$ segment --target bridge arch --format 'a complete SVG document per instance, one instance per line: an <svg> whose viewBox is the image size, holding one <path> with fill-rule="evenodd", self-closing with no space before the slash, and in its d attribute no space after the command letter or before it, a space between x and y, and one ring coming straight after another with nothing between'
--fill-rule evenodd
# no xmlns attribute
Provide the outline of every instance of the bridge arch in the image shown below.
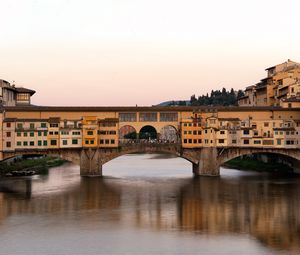
<svg viewBox="0 0 300 255"><path fill-rule="evenodd" d="M160 131L160 136L159 138L166 141L171 142L178 142L179 134L178 135L178 130L172 125L167 125L163 127L162 127Z"/></svg>
<svg viewBox="0 0 300 255"><path fill-rule="evenodd" d="M265 155L276 155L280 156L291 164L295 172L299 172L300 174L300 154L299 150L293 149L287 149L285 148L281 149L277 149L271 148L273 149L261 148L227 148L229 149L220 150L218 158L218 162L220 166L230 160L243 156L250 155L264 154Z"/></svg>
<svg viewBox="0 0 300 255"><path fill-rule="evenodd" d="M119 130L119 138L122 139L137 139L137 132L135 128L133 126L129 125L126 125L122 126Z"/></svg>
<svg viewBox="0 0 300 255"><path fill-rule="evenodd" d="M142 139L156 139L158 138L158 134L156 128L151 125L146 125L142 127L139 131L139 138Z"/></svg>
<svg viewBox="0 0 300 255"><path fill-rule="evenodd" d="M64 149L60 150L41 150L29 151L11 152L13 153L7 152L3 153L3 160L5 160L16 157L17 156L23 156L38 155L43 156L41 155L49 156L58 157L62 159L73 163L77 165L80 165L80 157L81 151L77 149Z"/></svg>

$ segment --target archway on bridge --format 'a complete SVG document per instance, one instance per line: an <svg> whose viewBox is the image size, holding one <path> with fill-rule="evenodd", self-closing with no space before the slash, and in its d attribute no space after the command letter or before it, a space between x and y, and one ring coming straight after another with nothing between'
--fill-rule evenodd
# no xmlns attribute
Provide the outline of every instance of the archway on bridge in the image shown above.
<svg viewBox="0 0 300 255"><path fill-rule="evenodd" d="M139 139L150 140L157 139L158 137L157 138L157 133L156 129L153 126L149 125L145 125L147 126L142 127L139 133Z"/></svg>
<svg viewBox="0 0 300 255"><path fill-rule="evenodd" d="M129 125L126 125L122 127L119 130L119 138L122 139L137 139L137 134L136 130L133 126Z"/></svg>
<svg viewBox="0 0 300 255"><path fill-rule="evenodd" d="M177 130L174 126L168 125L167 125L163 127L160 132L160 137L158 138L164 141L175 143L178 141L178 134Z"/></svg>

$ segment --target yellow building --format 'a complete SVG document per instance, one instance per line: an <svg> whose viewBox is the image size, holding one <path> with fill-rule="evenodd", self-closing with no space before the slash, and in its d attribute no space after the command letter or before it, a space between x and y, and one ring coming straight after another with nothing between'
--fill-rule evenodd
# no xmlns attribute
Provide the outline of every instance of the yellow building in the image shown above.
<svg viewBox="0 0 300 255"><path fill-rule="evenodd" d="M85 147L90 148L97 147L98 145L98 141L97 137L98 131L98 121L96 116L84 116L82 120L82 138L83 142L82 146Z"/></svg>
<svg viewBox="0 0 300 255"><path fill-rule="evenodd" d="M119 141L118 133L119 131L119 120L116 118L107 118L105 119L100 119L99 121L98 140L99 147L118 147Z"/></svg>
<svg viewBox="0 0 300 255"><path fill-rule="evenodd" d="M283 103L287 100L294 97L300 96L300 64L290 60L288 61L266 69L267 73L267 77L263 79L258 83L254 86L250 86L246 88L245 92L245 96L241 97L238 102L239 106L269 106L296 107L299 105L295 104L289 104Z"/></svg>

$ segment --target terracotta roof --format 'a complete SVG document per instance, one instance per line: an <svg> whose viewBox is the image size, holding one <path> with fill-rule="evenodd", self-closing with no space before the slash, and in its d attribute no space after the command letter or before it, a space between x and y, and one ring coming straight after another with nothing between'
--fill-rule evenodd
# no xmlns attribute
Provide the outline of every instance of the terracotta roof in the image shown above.
<svg viewBox="0 0 300 255"><path fill-rule="evenodd" d="M15 89L17 93L29 93L31 95L35 94L35 91L33 90L21 87L16 87Z"/></svg>
<svg viewBox="0 0 300 255"><path fill-rule="evenodd" d="M284 108L277 106L256 106L258 107L250 106L239 107L237 106L219 107L209 106L211 107L203 106L180 106L176 107L168 106L154 106L138 107L122 106L124 107L116 106L107 106L103 107L95 106L91 107L85 106L40 106L29 105L31 106L0 106L0 110L8 112L130 112L147 112L151 111L158 112L162 112L166 111L171 112L191 112L195 111L204 112L212 112L216 111L221 112L235 112L233 111L242 112L265 111L299 111L299 109L293 108Z"/></svg>
<svg viewBox="0 0 300 255"><path fill-rule="evenodd" d="M60 118L59 117L55 117L53 118L49 118L48 122L51 123L60 123Z"/></svg>
<svg viewBox="0 0 300 255"><path fill-rule="evenodd" d="M240 119L238 118L218 118L219 121L240 121Z"/></svg>

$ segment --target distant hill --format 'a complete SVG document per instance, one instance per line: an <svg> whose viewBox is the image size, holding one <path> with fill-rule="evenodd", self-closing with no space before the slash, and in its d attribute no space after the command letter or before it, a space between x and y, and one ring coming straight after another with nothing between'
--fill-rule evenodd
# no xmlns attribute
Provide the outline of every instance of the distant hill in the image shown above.
<svg viewBox="0 0 300 255"><path fill-rule="evenodd" d="M190 100L175 100L171 101L166 101L158 104L155 106L187 106L191 105L191 104Z"/></svg>
<svg viewBox="0 0 300 255"><path fill-rule="evenodd" d="M243 96L244 96L244 92L241 90L236 91L232 88L228 91L224 88L221 89L223 90L212 90L210 94L208 94L196 97L195 94L191 96L190 100L176 100L163 102L157 105L158 106L234 106L238 105L238 99Z"/></svg>

